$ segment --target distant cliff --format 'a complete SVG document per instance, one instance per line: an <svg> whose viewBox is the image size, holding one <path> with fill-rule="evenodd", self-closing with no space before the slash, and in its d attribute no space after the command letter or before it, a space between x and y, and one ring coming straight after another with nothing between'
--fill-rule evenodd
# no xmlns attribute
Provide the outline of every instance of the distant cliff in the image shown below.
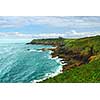
<svg viewBox="0 0 100 100"><path fill-rule="evenodd" d="M65 39L60 37L59 38L55 38L45 39L34 39L29 43L26 44L38 44L51 45L57 45L62 41Z"/></svg>

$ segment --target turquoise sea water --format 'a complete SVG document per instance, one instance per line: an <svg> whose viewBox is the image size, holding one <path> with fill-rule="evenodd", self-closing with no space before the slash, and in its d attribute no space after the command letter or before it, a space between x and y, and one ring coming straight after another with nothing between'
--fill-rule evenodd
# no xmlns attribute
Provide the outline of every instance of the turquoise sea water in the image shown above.
<svg viewBox="0 0 100 100"><path fill-rule="evenodd" d="M12 42L2 42L2 40L0 40L0 82L3 83L17 83L17 82L21 83L26 82L24 83L31 82L35 82L37 80L41 80L50 76L51 76L56 73L61 65L58 60L58 62L57 63L57 59L54 59L50 58L50 51L44 51L38 50L36 49L45 48L49 48L53 46L36 45L25 45L26 41L16 42L10 43ZM28 50L29 49L31 50Z"/></svg>

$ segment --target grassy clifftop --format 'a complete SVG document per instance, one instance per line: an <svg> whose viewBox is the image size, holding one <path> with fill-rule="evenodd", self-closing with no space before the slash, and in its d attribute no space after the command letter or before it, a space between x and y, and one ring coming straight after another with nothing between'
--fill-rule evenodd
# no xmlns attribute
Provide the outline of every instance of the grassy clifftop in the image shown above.
<svg viewBox="0 0 100 100"><path fill-rule="evenodd" d="M51 45L56 45L62 41L63 40L65 39L61 38L52 38L50 39L34 39L29 43L27 44L38 44Z"/></svg>
<svg viewBox="0 0 100 100"><path fill-rule="evenodd" d="M49 82L56 83L75 82L100 82L100 36L95 36L93 37L89 37L78 39L65 39L61 38L57 39L46 39L34 40L30 43L35 44L45 44L56 45L57 47L52 55L53 56L59 56L59 57L64 59L65 62L67 62L67 65L64 65L63 68L63 73L58 75L53 78L50 78L42 82Z"/></svg>

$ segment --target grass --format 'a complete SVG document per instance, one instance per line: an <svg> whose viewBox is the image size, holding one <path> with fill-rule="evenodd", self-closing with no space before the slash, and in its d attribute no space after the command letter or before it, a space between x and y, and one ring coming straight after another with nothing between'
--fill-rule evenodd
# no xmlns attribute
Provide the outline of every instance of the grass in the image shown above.
<svg viewBox="0 0 100 100"><path fill-rule="evenodd" d="M91 37L79 39L75 39L67 40L69 39L65 40L67 39L64 40L65 44L66 47L69 48L74 49L78 49L82 51L82 52L85 51L89 51L87 50L91 47L93 47L94 53L100 53L100 36L94 36L96 37Z"/></svg>
<svg viewBox="0 0 100 100"><path fill-rule="evenodd" d="M76 67L70 69L65 71L61 74L60 74L57 76L56 76L53 78L48 79L42 82L53 83L92 83L90 82L95 83L99 83L100 81L100 36L93 36L95 37L91 37L79 39L64 39L65 48L67 48L73 51L74 52L78 52L82 55L87 55L90 51L91 46L93 49L93 56L92 54L91 59L89 63Z"/></svg>
<svg viewBox="0 0 100 100"><path fill-rule="evenodd" d="M89 62L85 64L71 68L68 70L64 70L64 72L63 73L58 75L53 78L50 78L43 81L41 82L48 83L92 83L90 82L95 83L99 83L100 81L100 36L92 36L94 37L89 37L77 39L65 39L61 38L57 39L42 39L34 40L31 42L36 43L47 44L51 44L51 45L56 43L57 45L57 43L60 44L58 43L64 44L59 47L60 49L60 53L59 51L60 55L62 55L67 56L65 52L69 50L70 51L72 51L72 54L71 55L78 55L76 54L81 55L85 57L85 56L89 55ZM76 61L75 60L75 59L73 60L72 58L72 62ZM70 54L68 55L70 56Z"/></svg>
<svg viewBox="0 0 100 100"><path fill-rule="evenodd" d="M53 77L55 78L50 78L42 82L47 83L91 83L91 82L95 83L99 83L100 81L100 59L95 61L94 61L88 64L83 65L79 67L75 67L69 70L65 71L61 74L58 74L60 75Z"/></svg>

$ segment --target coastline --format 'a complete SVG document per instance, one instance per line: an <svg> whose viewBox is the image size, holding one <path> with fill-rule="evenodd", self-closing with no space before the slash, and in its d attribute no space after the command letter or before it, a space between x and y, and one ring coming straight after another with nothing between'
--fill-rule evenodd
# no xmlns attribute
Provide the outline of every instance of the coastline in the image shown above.
<svg viewBox="0 0 100 100"><path fill-rule="evenodd" d="M38 50L41 50L42 52L45 51L49 51L49 59L55 59L56 62L60 64L58 67L58 69L53 73L47 73L43 79L35 80L31 82L33 83L39 83L46 80L50 78L52 78L62 73L63 73L64 69L62 68L67 65L66 60L65 62L64 58L60 58L59 55L56 55L55 50L56 50L58 46L56 46L58 45L54 46L50 48L42 48ZM43 45L45 45L44 43ZM38 45L38 44L37 43L37 45Z"/></svg>
<svg viewBox="0 0 100 100"><path fill-rule="evenodd" d="M37 83L41 82L50 78L52 78L62 73L63 73L63 65L61 61L62 59L57 56L56 57L52 57L52 53L55 52L49 49L53 49L57 47L51 47L53 48L49 48L45 50L49 50L49 59L54 59L57 63L61 64L57 67L59 68L53 73L49 73L45 74L44 78L37 80L33 80L32 83ZM45 48L41 49L43 53L44 50L43 49Z"/></svg>
<svg viewBox="0 0 100 100"><path fill-rule="evenodd" d="M99 44L100 40L100 36L96 36L92 37L88 37L77 39L66 39L62 38L50 39L41 39L33 40L29 43L27 44L34 44L51 45L57 48L53 48L45 49L47 48L42 48L43 51L47 50L51 50L52 51L51 54L52 59L59 58L61 63L62 63L62 74L59 74L52 78L49 77L49 78L42 81L40 82L43 83L47 82L46 83L50 82L51 83L72 82L98 82L99 77L97 72L99 71L99 67L98 65L100 64L99 59L100 61L100 46ZM87 68L89 71L89 73L87 73ZM80 72L80 76L79 74ZM95 76L96 75L98 76Z"/></svg>
<svg viewBox="0 0 100 100"><path fill-rule="evenodd" d="M56 59L57 62L61 64L57 70L56 72L51 74L52 73L48 73L48 76L47 74L44 76L47 76L43 78L43 79L31 81L34 83L42 83L44 81L59 75L60 74L67 70L68 70L73 67L76 66L76 65L75 66L76 63L76 61L74 65L73 63L72 65L70 62L69 64L70 60L69 58L71 58L70 53L70 51L67 52L70 54L64 55L63 56L59 53L57 52L60 52L63 46L63 44L57 43L53 42L55 43L49 43L51 42L47 43L49 42L46 43L42 42L41 44L40 40L38 43L36 42L31 43L33 42L27 43L29 46L29 44L34 45L34 44L38 45L42 44L40 45L50 45L54 47L48 48L42 48L37 50L41 50L42 52L45 51L50 51L50 57L49 55L50 59ZM79 62L77 65L78 66L82 65L84 63Z"/></svg>

